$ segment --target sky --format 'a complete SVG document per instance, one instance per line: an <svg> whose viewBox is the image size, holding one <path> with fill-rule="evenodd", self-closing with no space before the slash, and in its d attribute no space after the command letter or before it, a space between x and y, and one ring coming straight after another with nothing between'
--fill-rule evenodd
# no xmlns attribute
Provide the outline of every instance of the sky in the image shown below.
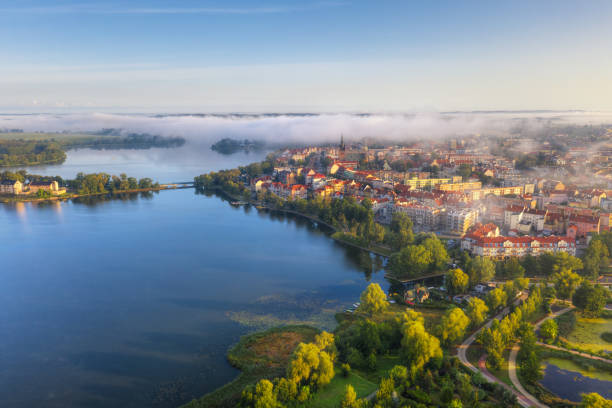
<svg viewBox="0 0 612 408"><path fill-rule="evenodd" d="M0 0L0 112L65 112L84 111L107 112L431 112L489 110L567 110L612 111L612 1L443 1L373 0L285 1L271 0L177 1L65 1Z"/></svg>

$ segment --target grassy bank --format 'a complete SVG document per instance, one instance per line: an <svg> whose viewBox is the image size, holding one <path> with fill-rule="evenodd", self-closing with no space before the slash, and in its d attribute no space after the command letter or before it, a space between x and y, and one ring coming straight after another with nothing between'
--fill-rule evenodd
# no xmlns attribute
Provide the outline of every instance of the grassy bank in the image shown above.
<svg viewBox="0 0 612 408"><path fill-rule="evenodd" d="M286 366L293 351L300 342L311 342L319 331L313 327L301 325L272 328L265 331L252 334L242 337L240 341L228 351L227 357L231 365L243 371L236 379L222 387L200 398L185 404L182 408L216 408L235 407L244 388L264 378L272 378L284 375Z"/></svg>

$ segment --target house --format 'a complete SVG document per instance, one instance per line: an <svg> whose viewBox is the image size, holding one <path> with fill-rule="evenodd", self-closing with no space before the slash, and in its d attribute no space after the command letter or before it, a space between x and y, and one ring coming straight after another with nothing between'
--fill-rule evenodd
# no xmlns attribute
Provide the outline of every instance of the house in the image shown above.
<svg viewBox="0 0 612 408"><path fill-rule="evenodd" d="M565 252L575 256L576 250L575 238L570 237L560 236L538 237L526 236L522 237L502 236L496 237L485 237L475 240L471 244L471 250L472 254L480 256L487 256L497 258L521 257L528 255L537 256L545 252L554 252L552 253Z"/></svg>
<svg viewBox="0 0 612 408"><path fill-rule="evenodd" d="M30 194L35 194L41 190L46 191L54 195L58 195L66 193L66 188L60 188L57 181L40 181L38 182L32 182L27 185L29 195Z"/></svg>
<svg viewBox="0 0 612 408"><path fill-rule="evenodd" d="M6 180L5 180L0 182L0 194L21 194L23 190L23 185L20 181Z"/></svg>
<svg viewBox="0 0 612 408"><path fill-rule="evenodd" d="M424 287L418 286L415 288L406 290L404 293L404 299L405 303L412 304L417 303L422 303L428 299L430 295L429 291Z"/></svg>

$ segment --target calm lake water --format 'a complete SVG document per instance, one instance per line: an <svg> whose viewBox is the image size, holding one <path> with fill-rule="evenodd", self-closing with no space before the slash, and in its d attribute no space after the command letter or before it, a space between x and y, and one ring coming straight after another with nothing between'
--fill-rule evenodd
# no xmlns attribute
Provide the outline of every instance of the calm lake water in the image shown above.
<svg viewBox="0 0 612 408"><path fill-rule="evenodd" d="M232 380L239 373L227 364L224 354L229 346L249 331L272 324L302 321L333 327L333 314L356 301L370 279L384 284L381 272L372 274L372 261L368 254L338 245L308 221L246 208L235 208L219 197L196 194L192 188L147 195L129 195L120 199L75 201L47 204L0 205L0 359L0 407L174 407ZM264 155L240 154L226 157L187 145L179 149L153 149L145 151L72 151L64 165L29 170L36 173L72 177L78 172L104 171L153 178L162 182L191 180L194 175L259 160Z"/></svg>
<svg viewBox="0 0 612 408"><path fill-rule="evenodd" d="M560 397L567 399L571 401L580 402L582 393L590 393L594 392L599 394L608 399L612 399L612 382L598 379L583 375L579 372L563 369L554 364L548 363L545 368L541 384L549 390Z"/></svg>

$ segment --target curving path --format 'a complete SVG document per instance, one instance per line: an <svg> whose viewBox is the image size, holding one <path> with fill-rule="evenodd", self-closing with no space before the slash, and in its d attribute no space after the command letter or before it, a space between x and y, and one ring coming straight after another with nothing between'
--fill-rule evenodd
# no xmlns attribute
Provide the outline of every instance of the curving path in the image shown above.
<svg viewBox="0 0 612 408"><path fill-rule="evenodd" d="M540 408L548 407L537 400L538 399L532 395L523 387L518 378L516 367L516 362L519 349L519 344L518 342L514 344L511 350L508 363L508 371L510 379L515 388L529 400L531 401L533 406ZM573 309L573 306L560 310L541 319L534 324L534 330L538 329L544 321L557 317Z"/></svg>
<svg viewBox="0 0 612 408"><path fill-rule="evenodd" d="M487 369L485 361L486 355L482 356L478 363L479 367L475 366L468 361L466 353L468 348L475 340L482 329L486 327L490 327L494 319L501 320L505 315L509 313L509 308L504 308L502 311L492 318L488 320L486 324L469 336L457 349L457 355L461 362L469 369L474 372L480 372L488 382L497 383L515 395L520 405L526 408L533 406L540 408L547 407L540 403L533 397L531 395L516 391L490 373ZM514 302L515 305L526 299L528 295L524 294Z"/></svg>

